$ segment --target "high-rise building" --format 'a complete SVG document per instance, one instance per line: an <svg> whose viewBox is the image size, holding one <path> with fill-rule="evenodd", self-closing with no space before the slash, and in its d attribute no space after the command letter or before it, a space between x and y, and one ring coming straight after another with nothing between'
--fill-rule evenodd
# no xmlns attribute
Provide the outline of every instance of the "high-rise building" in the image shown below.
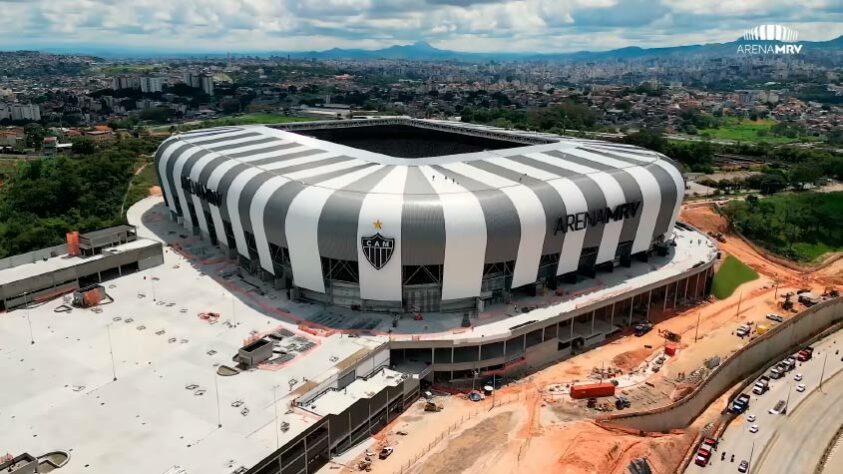
<svg viewBox="0 0 843 474"><path fill-rule="evenodd" d="M36 104L12 104L10 113L12 121L21 121L25 120L34 121L40 121L41 119L40 107Z"/></svg>
<svg viewBox="0 0 843 474"><path fill-rule="evenodd" d="M148 76L144 76L139 79L141 92L147 93L162 92L165 81L163 77Z"/></svg>
<svg viewBox="0 0 843 474"><path fill-rule="evenodd" d="M213 75L209 74L203 74L200 78L201 86L202 90L208 95L213 96L214 94L214 88Z"/></svg>
<svg viewBox="0 0 843 474"><path fill-rule="evenodd" d="M136 77L124 75L112 77L112 89L115 90L127 89L138 88L140 87L140 80Z"/></svg>
<svg viewBox="0 0 843 474"><path fill-rule="evenodd" d="M183 82L188 85L195 88L202 89L207 95L214 95L214 88L213 75L209 73L201 73L194 71L188 71L183 74Z"/></svg>

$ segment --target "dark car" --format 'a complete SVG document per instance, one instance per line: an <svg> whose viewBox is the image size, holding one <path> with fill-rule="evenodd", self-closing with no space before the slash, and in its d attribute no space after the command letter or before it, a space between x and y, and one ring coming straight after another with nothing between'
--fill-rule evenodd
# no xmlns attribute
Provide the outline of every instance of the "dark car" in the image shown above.
<svg viewBox="0 0 843 474"><path fill-rule="evenodd" d="M653 326L651 323L642 323L634 326L634 332L636 336L640 337L652 330Z"/></svg>
<svg viewBox="0 0 843 474"><path fill-rule="evenodd" d="M393 453L394 449L391 447L385 447L380 451L379 455L379 459L385 459L391 455Z"/></svg>
<svg viewBox="0 0 843 474"><path fill-rule="evenodd" d="M746 473L748 469L748 463L746 460L742 460L739 465L738 467L738 471L742 473Z"/></svg>

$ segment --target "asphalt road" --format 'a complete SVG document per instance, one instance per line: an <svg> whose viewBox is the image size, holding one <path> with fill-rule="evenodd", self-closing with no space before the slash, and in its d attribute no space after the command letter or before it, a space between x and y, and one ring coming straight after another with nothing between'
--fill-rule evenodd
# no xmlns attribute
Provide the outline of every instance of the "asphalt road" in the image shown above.
<svg viewBox="0 0 843 474"><path fill-rule="evenodd" d="M717 450L713 454L708 467L702 468L692 462L685 473L737 473L740 461L745 460L750 461L750 473L785 472L812 472L819 456L809 461L810 467L787 470L780 465L769 471L758 468L758 459L771 457L770 451L764 448L771 444L775 445L777 438L783 443L792 442L791 434L805 426L816 424L815 408L803 411L802 404L812 395L819 385L820 375L823 371L823 361L828 353L824 375L823 392L837 396L843 392L839 385L843 376L835 377L831 383L829 379L843 368L843 330L813 345L815 349L813 358L807 362L797 363L797 367L783 378L771 381L769 390L763 395L751 394L751 387L743 392L751 395L750 405L747 411L733 420L722 436ZM780 400L787 401L789 396L789 409L787 414L770 414L769 410ZM832 431L832 435L839 425L840 409L836 408L837 415L825 417L829 423L838 422ZM806 384L806 392L796 392L796 386L800 383ZM793 381L796 373L803 374L802 382ZM752 433L748 430L753 424L758 426L758 433ZM746 420L750 414L756 417L753 423ZM816 448L822 453L828 443ZM804 443L812 443L812 438L805 438ZM725 459L721 461L722 452L726 453ZM765 467L769 461L763 460ZM839 348L840 354L834 354ZM734 453L734 462L730 461Z"/></svg>
<svg viewBox="0 0 843 474"><path fill-rule="evenodd" d="M794 413L790 414L790 419L778 430L777 434L761 455L752 472L773 474L782 473L812 472L828 445L833 439L843 420L843 375L838 372L835 376L824 382L822 390L816 390L810 394Z"/></svg>

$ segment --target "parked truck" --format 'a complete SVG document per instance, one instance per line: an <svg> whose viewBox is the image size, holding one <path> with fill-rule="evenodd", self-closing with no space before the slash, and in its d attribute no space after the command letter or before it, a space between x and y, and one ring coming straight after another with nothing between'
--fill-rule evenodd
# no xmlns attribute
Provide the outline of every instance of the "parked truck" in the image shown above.
<svg viewBox="0 0 843 474"><path fill-rule="evenodd" d="M733 414L740 414L744 412L748 409L750 400L750 395L742 393L737 397L733 401L730 410Z"/></svg>
<svg viewBox="0 0 843 474"><path fill-rule="evenodd" d="M756 382L754 386L752 391L757 395L761 395L765 393L769 388L770 377L762 375Z"/></svg>
<svg viewBox="0 0 843 474"><path fill-rule="evenodd" d="M796 358L797 360L802 362L810 360L812 357L813 352L813 348L809 346L802 350L798 352Z"/></svg>

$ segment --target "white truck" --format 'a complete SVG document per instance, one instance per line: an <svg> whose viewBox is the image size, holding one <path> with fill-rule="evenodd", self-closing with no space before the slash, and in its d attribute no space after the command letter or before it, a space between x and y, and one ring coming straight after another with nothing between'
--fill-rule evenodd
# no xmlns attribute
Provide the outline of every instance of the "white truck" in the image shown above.
<svg viewBox="0 0 843 474"><path fill-rule="evenodd" d="M756 382L754 385L752 392L757 395L761 395L765 393L769 388L769 384L770 378L762 375Z"/></svg>

